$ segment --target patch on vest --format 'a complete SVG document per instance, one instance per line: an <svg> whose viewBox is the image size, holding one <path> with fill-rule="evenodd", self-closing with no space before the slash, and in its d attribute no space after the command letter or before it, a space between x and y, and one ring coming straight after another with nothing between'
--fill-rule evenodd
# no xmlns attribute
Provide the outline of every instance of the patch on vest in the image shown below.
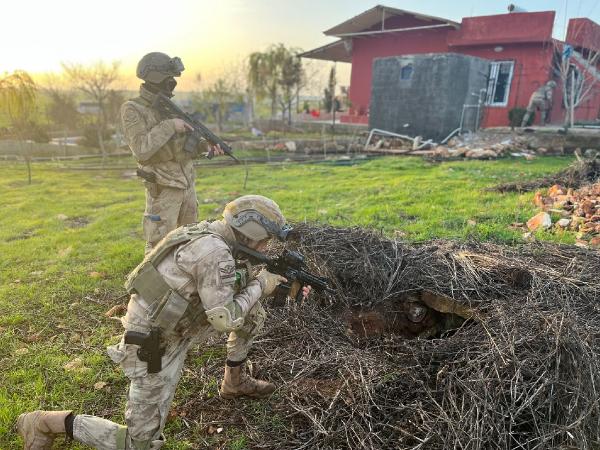
<svg viewBox="0 0 600 450"><path fill-rule="evenodd" d="M222 285L226 285L233 284L236 279L235 264L231 261L221 261L218 263L219 271L219 278Z"/></svg>
<svg viewBox="0 0 600 450"><path fill-rule="evenodd" d="M126 126L130 126L136 124L139 120L139 116L137 112L131 108L128 108L124 113L123 121Z"/></svg>

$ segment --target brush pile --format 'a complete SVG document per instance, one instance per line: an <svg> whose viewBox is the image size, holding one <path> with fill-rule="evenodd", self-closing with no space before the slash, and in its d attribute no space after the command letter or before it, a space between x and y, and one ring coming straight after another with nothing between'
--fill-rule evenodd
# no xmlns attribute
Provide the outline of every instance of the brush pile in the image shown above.
<svg viewBox="0 0 600 450"><path fill-rule="evenodd" d="M587 184L593 183L600 180L600 159L595 158L591 159L582 159L577 161L567 168L555 174L532 181L517 182L502 184L495 187L494 190L500 192L516 192L531 191L542 188L547 188L556 184L561 185L567 188L572 188L576 189Z"/></svg>
<svg viewBox="0 0 600 450"><path fill-rule="evenodd" d="M316 295L302 303L291 302L284 308L270 308L264 335L255 343L251 356L255 376L268 378L280 387L269 400L258 402L230 402L215 398L215 380L221 377L223 357L214 357L183 376L192 394L175 410L186 422L198 425L193 441L201 448L224 448L241 435L247 448L260 449L550 449L597 449L600 441L600 253L577 247L534 243L515 248L491 244L436 241L418 245L402 243L358 228L344 229L300 225L293 246L306 255L311 270L329 277L337 291L333 296ZM384 306L401 310L403 299L425 291L446 297L472 316L453 329L442 330L428 338L409 339L397 334L360 338L347 331L346 311L358 308L368 311ZM214 352L222 348L222 342L214 343ZM202 347L203 356L212 348Z"/></svg>

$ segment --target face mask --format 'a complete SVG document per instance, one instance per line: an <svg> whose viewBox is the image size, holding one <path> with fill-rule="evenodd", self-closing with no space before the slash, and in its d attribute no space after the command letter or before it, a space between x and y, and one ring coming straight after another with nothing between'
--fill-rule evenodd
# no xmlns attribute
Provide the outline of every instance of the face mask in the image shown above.
<svg viewBox="0 0 600 450"><path fill-rule="evenodd" d="M164 93L170 95L171 95L177 84L177 81L172 77L168 77L159 84L160 90Z"/></svg>

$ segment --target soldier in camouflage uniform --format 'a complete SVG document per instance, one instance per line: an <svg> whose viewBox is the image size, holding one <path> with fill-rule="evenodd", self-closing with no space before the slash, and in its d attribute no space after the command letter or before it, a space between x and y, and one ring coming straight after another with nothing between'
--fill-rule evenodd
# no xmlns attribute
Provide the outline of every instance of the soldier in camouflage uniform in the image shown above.
<svg viewBox="0 0 600 450"><path fill-rule="evenodd" d="M143 228L147 252L163 238L166 234L179 226L197 222L197 202L195 190L195 177L193 158L206 150L204 141L195 155L185 151L183 147L186 139L186 132L192 127L181 119L161 117L160 113L153 108L154 99L159 92L171 97L177 83L175 79L185 69L179 57L171 58L164 53L154 52L144 56L138 63L136 76L144 81L140 88L140 96L126 102L121 106L121 124L125 139L138 163L138 175L143 178L146 189L146 205L143 220ZM216 155L224 154L218 146L214 150Z"/></svg>
<svg viewBox="0 0 600 450"><path fill-rule="evenodd" d="M546 123L548 112L552 109L553 97L553 91L556 86L556 81L550 80L544 85L540 87L532 94L525 114L522 120L521 127L526 127L530 119L531 115L535 113L536 109L540 109L541 119L540 123L543 127Z"/></svg>
<svg viewBox="0 0 600 450"><path fill-rule="evenodd" d="M188 350L192 345L206 341L210 336L225 332L229 333L224 378L219 390L221 397L231 399L243 396L262 399L276 390L274 384L252 378L246 371L245 361L252 342L263 326L265 312L259 300L269 296L284 278L263 270L254 278L248 267L236 265L235 250L237 243L261 251L271 238L284 239L289 231L278 205L270 199L255 195L247 195L234 200L225 207L223 220L180 227L167 235L129 276L126 287L131 294L126 315L121 319L126 332L119 343L108 348L109 355L113 361L120 364L130 383L125 414L126 426L98 417L65 411L37 411L20 415L16 427L25 440L25 449L32 450L50 449L57 434L65 433L77 441L99 449L113 450L122 449L159 449L164 443L162 432ZM159 337L157 348L150 349L144 344L138 345L127 342L132 334L148 337L157 332ZM143 351L155 351L159 353L160 370L152 370Z"/></svg>

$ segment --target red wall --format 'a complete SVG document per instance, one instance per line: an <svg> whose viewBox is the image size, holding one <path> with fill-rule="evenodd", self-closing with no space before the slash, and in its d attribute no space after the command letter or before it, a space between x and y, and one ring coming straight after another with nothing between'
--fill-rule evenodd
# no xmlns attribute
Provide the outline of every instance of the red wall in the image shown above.
<svg viewBox="0 0 600 450"><path fill-rule="evenodd" d="M525 107L532 93L540 86L550 79L553 54L552 28L555 12L506 14L463 19L461 29L446 28L419 30L353 38L353 43L350 97L352 104L350 115L342 116L342 121L368 123L367 114L370 100L372 63L375 58L416 54L453 52L480 57L493 61L514 61L515 63L508 103L506 107L486 107L482 124L486 127L508 125L508 111L516 106ZM596 119L600 105L600 93L589 99L576 110L576 119L581 120ZM440 22L427 22L410 17L399 17L385 22L387 28L434 25ZM554 107L549 119L554 123L563 123L565 111L562 105L561 90L559 86L555 91Z"/></svg>
<svg viewBox="0 0 600 450"><path fill-rule="evenodd" d="M482 122L482 127L503 126L508 125L508 110L518 106L525 107L532 93L540 86L550 79L553 48L552 44L516 44L498 46L464 47L453 49L459 53L480 57L493 61L514 61L514 68L508 102L506 107L492 106L487 106L484 111L484 116ZM494 47L502 47L502 52L495 51ZM550 114L550 120L557 118L556 114Z"/></svg>
<svg viewBox="0 0 600 450"><path fill-rule="evenodd" d="M370 100L372 72L372 63L375 58L424 53L447 53L448 47L446 42L448 31L453 28L447 27L385 34L353 38L351 80L349 96L352 103L352 112L362 115L368 111ZM401 16L386 20L385 27L390 28L411 27L437 25L442 22L419 20L409 16Z"/></svg>

